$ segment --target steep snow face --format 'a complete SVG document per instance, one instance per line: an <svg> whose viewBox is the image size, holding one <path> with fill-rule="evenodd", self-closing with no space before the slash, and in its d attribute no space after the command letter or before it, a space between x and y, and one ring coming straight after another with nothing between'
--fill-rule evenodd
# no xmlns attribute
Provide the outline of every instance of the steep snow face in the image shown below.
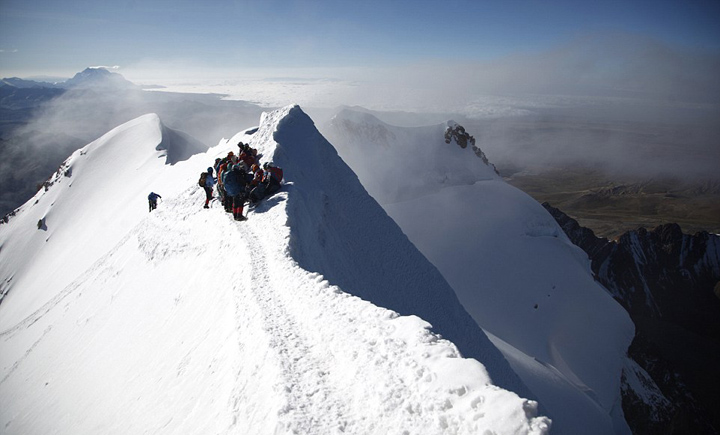
<svg viewBox="0 0 720 435"><path fill-rule="evenodd" d="M445 144L445 131L451 125L441 124L427 127L401 128L386 124L370 114L345 109L334 117L325 131L329 141L337 146L342 157L360 177L364 186L380 204L395 203L438 191L447 186L462 185L471 185L478 181L497 178L494 169L482 163L481 159L455 143Z"/></svg>
<svg viewBox="0 0 720 435"><path fill-rule="evenodd" d="M3 290L7 295L4 302L14 308L4 310L0 320L0 331L24 318L47 302L55 294L47 292L48 287L61 289L68 285L115 244L148 213L147 197L152 189L164 196L179 192L181 187L172 182L164 169L166 164L184 160L194 153L204 151L208 148L178 132L174 132L163 125L155 114L148 114L118 127L71 155L49 181L49 188L42 189L11 218L9 224L0 226L0 274Z"/></svg>
<svg viewBox="0 0 720 435"><path fill-rule="evenodd" d="M625 432L620 405L620 382L627 349L633 337L634 327L627 314L592 277L586 255L578 248L572 245L542 206L500 179L473 186L454 187L416 200L385 206L388 211L418 247L443 272L469 311L482 327L502 340L503 344L496 342L519 374L557 423L556 428L563 433L572 433L591 422L592 429L585 429L585 433ZM514 348L510 352L504 342Z"/></svg>
<svg viewBox="0 0 720 435"><path fill-rule="evenodd" d="M475 360L463 358L455 345L433 333L425 319L403 315L354 296L354 292L410 299L404 279L414 280L419 296L449 289L435 269L421 257L359 185L298 107L289 107L263 116L261 125L188 160L167 166L155 148L166 139L155 116L139 118L88 147L67 161L73 177L60 179L0 230L5 258L20 258L14 269L4 269L2 279L54 271L62 281L44 280L41 286L27 279L15 280L9 296L0 306L0 425L7 434L42 433L244 433L345 433L502 434L547 433L550 421L537 415L537 404L493 385L484 366ZM215 158L231 152L238 140L249 141L269 160L283 166L289 182L283 190L254 209L246 222L236 223L215 201L209 211L202 208L204 193L196 185L197 177ZM35 209L53 211L46 233L55 230L51 238L20 244L38 213ZM377 243L352 241L369 235L375 226L386 244L404 246L408 251L370 251ZM116 187L115 194L95 197L94 207L86 207L82 186L94 182L105 188ZM385 257L398 254L377 273L388 281L362 277L372 256ZM319 237L318 212L341 220L343 225L329 225L324 241ZM162 194L164 201L150 214L145 199L150 189ZM457 309L446 303L437 306L438 318L458 316ZM366 209L353 222L354 201ZM23 295L32 292L41 303L30 304ZM324 198L333 199L333 211L321 207ZM357 252L336 252L340 242ZM117 159L130 162L104 172ZM63 243L54 243L64 231ZM492 362L496 355L482 355Z"/></svg>
<svg viewBox="0 0 720 435"><path fill-rule="evenodd" d="M266 156L285 169L293 194L288 202L289 254L305 269L318 272L347 292L403 314L416 314L433 325L433 330L456 344L465 356L479 359L486 365L495 382L502 387L525 393L525 388L482 331L463 308L454 292L434 266L419 252L377 203L367 193L348 166L338 158L337 152L317 130L312 121L298 106L269 115L279 119L266 120L250 141ZM238 142L241 138L233 138L231 142Z"/></svg>
<svg viewBox="0 0 720 435"><path fill-rule="evenodd" d="M359 177L416 246L439 269L478 324L492 334L491 338L554 420L554 433L624 433L629 431L620 407L621 375L634 327L627 314L591 276L587 256L570 242L550 215L530 197L504 182L470 150L432 141L439 133L431 128L387 128L394 134L383 146L394 151L362 152L378 145L355 125L362 114L353 118L342 112L335 120L335 145L344 159L357 165ZM433 183L426 175L448 164L457 165L457 161L478 167L477 172L485 175L468 184ZM404 201L396 202L379 192L386 185L407 193ZM385 175L382 185L377 184L376 171ZM422 192L413 189L417 184L428 185ZM419 144L413 152L408 152L408 143ZM432 164L424 160L427 155L434 155ZM426 172L415 172L417 166L425 166ZM337 121L341 115L352 122ZM384 172L389 165L394 171Z"/></svg>

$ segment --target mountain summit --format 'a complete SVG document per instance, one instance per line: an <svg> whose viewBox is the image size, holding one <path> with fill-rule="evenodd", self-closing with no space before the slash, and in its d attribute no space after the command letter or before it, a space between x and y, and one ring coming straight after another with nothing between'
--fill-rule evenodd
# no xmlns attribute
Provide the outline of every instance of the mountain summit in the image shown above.
<svg viewBox="0 0 720 435"><path fill-rule="evenodd" d="M104 68L98 67L90 67L78 73L70 79L61 84L64 88L100 88L137 89L138 86L127 80L120 74L111 72Z"/></svg>
<svg viewBox="0 0 720 435"><path fill-rule="evenodd" d="M0 278L7 295L0 307L0 396L6 399L0 410L0 425L6 433L303 433L308 434L349 433L500 434L547 433L550 421L537 415L537 404L493 384L520 384L505 361L463 309L438 271L420 254L365 190L299 107L291 106L263 115L258 128L244 131L211 149L169 162L170 148L188 149L179 136L169 137L156 115L146 115L116 129L72 155L55 182L19 209L9 223L0 227ZM198 175L218 158L236 150L240 139L258 149L263 159L284 167L287 182L281 191L255 208L246 222L237 223L216 203L208 210L202 208L204 194L196 185ZM148 214L146 196L151 190L163 195L159 208Z"/></svg>

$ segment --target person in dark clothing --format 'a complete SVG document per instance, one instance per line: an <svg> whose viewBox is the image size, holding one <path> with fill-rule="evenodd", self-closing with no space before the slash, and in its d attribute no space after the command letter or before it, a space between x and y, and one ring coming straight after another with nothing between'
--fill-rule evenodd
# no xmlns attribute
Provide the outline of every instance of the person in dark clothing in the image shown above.
<svg viewBox="0 0 720 435"><path fill-rule="evenodd" d="M205 186L203 186L206 194L206 199L205 203L204 208L209 208L209 203L213 197L213 187L217 181L213 176L213 168L208 166L207 171L207 175L205 179Z"/></svg>
<svg viewBox="0 0 720 435"><path fill-rule="evenodd" d="M280 168L270 163L265 163L262 170L258 170L256 173L256 178L253 182L256 184L249 194L249 200L251 204L256 204L263 199L272 195L280 190L283 177L283 170ZM258 173L261 181L257 182Z"/></svg>
<svg viewBox="0 0 720 435"><path fill-rule="evenodd" d="M280 190L282 179L283 181L283 170L271 163L264 163L265 177L263 181L266 185L265 196L270 196Z"/></svg>
<svg viewBox="0 0 720 435"><path fill-rule="evenodd" d="M235 220L245 220L243 213L244 204L247 198L247 192L248 177L241 165L236 164L223 174L223 183L226 193L232 200L231 210Z"/></svg>
<svg viewBox="0 0 720 435"><path fill-rule="evenodd" d="M149 210L150 212L154 210L157 206L157 200L158 198L162 198L160 195L153 192L152 192L148 195L149 205Z"/></svg>

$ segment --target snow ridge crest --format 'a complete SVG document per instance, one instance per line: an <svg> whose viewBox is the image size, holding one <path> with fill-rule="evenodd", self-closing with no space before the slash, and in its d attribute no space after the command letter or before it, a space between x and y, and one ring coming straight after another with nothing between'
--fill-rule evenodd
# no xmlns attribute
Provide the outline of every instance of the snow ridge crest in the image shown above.
<svg viewBox="0 0 720 435"><path fill-rule="evenodd" d="M537 434L547 433L550 421L537 415L537 403L528 399L522 385L497 350L467 314L440 273L423 257L367 192L298 106L289 106L263 116L263 124L188 160L166 165L163 143L172 144L157 115L147 115L115 129L73 155L67 162L73 173L40 197L12 224L0 229L0 280L12 280L12 287L0 309L0 396L14 398L0 409L0 425L13 433L90 433L99 426L112 433L375 433L379 432ZM249 142L268 160L284 168L288 180L280 192L260 203L243 224L232 220L215 202L209 210L201 207L205 193L196 186L197 174L239 141ZM158 208L148 213L147 195L151 189L164 197ZM48 218L43 230L33 225L40 215ZM132 418L117 414L118 409L131 410Z"/></svg>

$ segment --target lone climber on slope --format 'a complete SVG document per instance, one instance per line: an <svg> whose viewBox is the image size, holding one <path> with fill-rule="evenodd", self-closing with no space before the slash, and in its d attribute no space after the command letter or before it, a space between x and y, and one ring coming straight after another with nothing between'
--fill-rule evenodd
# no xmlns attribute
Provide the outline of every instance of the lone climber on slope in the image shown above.
<svg viewBox="0 0 720 435"><path fill-rule="evenodd" d="M153 192L152 192L148 195L149 205L149 212L153 211L157 206L157 200L158 198L162 198L160 195Z"/></svg>

